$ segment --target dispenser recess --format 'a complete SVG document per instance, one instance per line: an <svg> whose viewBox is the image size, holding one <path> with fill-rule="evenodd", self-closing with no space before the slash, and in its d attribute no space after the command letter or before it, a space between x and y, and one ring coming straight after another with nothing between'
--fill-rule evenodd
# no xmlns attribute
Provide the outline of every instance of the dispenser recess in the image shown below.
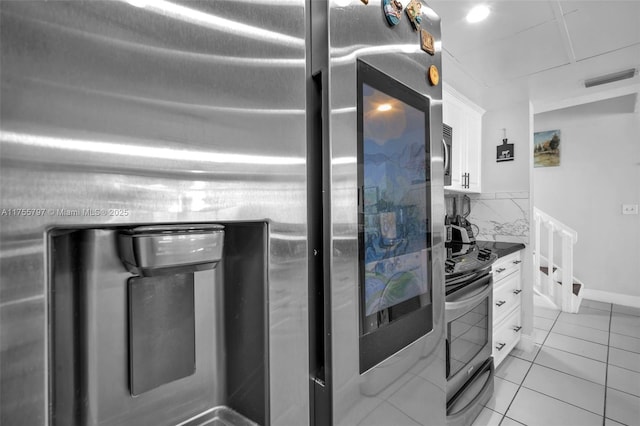
<svg viewBox="0 0 640 426"><path fill-rule="evenodd" d="M221 224L151 224L98 228L55 228L49 231L50 357L51 426L125 426L141 424L196 426L224 420L225 426L268 425L267 278L266 270L267 226L264 222L238 222Z"/></svg>

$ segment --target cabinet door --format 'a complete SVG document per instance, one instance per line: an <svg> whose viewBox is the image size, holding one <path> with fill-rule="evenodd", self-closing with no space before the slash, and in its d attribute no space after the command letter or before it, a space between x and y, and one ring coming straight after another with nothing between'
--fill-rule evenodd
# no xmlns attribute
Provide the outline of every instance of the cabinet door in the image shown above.
<svg viewBox="0 0 640 426"><path fill-rule="evenodd" d="M466 125L467 133L467 144L466 167L468 190L472 192L481 192L481 155L482 115L469 107L466 115L467 121Z"/></svg>
<svg viewBox="0 0 640 426"><path fill-rule="evenodd" d="M443 121L453 128L452 165L452 184L446 189L462 192L481 192L481 148L482 116L483 112L479 107L450 88L443 88Z"/></svg>
<svg viewBox="0 0 640 426"><path fill-rule="evenodd" d="M521 307L517 307L511 314L500 323L494 323L493 346L492 356L494 357L494 362L496 369L506 357L515 347L521 338L522 324Z"/></svg>
<svg viewBox="0 0 640 426"><path fill-rule="evenodd" d="M443 122L452 127L452 164L451 168L452 178L452 182L448 189L463 190L463 175L466 169L466 162L467 150L466 146L467 142L467 124L465 118L464 105L450 94L443 90Z"/></svg>

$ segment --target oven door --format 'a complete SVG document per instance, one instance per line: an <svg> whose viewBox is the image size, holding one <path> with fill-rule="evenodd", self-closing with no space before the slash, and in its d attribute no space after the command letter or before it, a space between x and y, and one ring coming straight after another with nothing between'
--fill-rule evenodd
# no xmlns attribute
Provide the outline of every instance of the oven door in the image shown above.
<svg viewBox="0 0 640 426"><path fill-rule="evenodd" d="M446 344L447 360L446 368L447 380L447 400L450 400L481 367L491 357L492 331L492 275L490 272L477 276L465 286L446 296L445 313L447 328L447 340Z"/></svg>

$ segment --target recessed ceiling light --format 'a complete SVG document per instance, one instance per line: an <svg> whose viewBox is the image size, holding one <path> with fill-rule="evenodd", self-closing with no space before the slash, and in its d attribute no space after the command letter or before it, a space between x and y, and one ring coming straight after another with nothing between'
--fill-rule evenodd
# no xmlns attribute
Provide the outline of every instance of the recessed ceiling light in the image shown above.
<svg viewBox="0 0 640 426"><path fill-rule="evenodd" d="M377 110L383 112L388 111L392 109L392 107L390 104L386 103L384 104L382 104L377 107Z"/></svg>
<svg viewBox="0 0 640 426"><path fill-rule="evenodd" d="M491 10L485 5L478 5L473 8L470 11L467 15L466 18L469 23L474 23L479 22L487 18Z"/></svg>

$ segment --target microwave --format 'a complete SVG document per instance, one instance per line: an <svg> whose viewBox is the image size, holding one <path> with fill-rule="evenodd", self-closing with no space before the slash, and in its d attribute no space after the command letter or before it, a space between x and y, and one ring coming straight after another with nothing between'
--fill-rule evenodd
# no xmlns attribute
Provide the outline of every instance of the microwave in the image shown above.
<svg viewBox="0 0 640 426"><path fill-rule="evenodd" d="M443 124L443 137L442 141L443 145L444 171L444 186L450 186L452 182L452 128L446 124Z"/></svg>

